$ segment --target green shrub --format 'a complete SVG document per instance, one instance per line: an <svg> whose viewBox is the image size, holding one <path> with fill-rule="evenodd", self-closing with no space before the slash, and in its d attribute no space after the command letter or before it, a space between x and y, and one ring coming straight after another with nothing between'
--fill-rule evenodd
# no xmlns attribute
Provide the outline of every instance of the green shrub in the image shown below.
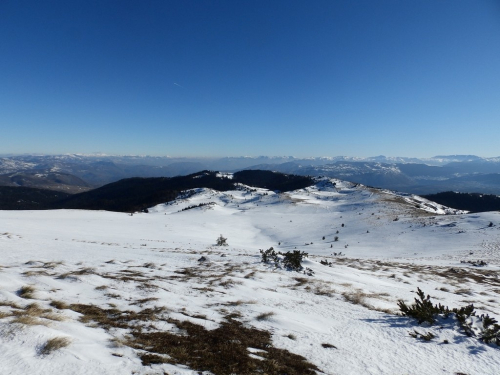
<svg viewBox="0 0 500 375"><path fill-rule="evenodd" d="M217 238L216 242L218 246L228 246L227 242L227 238L224 238L222 234Z"/></svg>
<svg viewBox="0 0 500 375"><path fill-rule="evenodd" d="M406 305L404 301L400 300L398 304L402 315L417 319L419 325L426 322L431 325L435 323L439 315L445 318L452 314L455 316L460 326L464 331L467 336L476 337L480 340L486 343L494 343L500 347L500 326L496 320L486 315L476 316L475 308L472 304L459 308L455 308L451 309L440 304L433 305L428 294L426 297L424 293L420 288L417 288L417 294L418 298L415 298L415 303L410 306ZM476 317L476 327L473 329L473 321L472 317Z"/></svg>
<svg viewBox="0 0 500 375"><path fill-rule="evenodd" d="M417 293L419 299L415 298L415 302L412 306L407 306L403 300L398 301L398 305L402 314L402 315L410 317L417 319L419 325L426 322L431 325L435 323L437 314L444 314L448 316L450 312L448 308L440 304L434 306L430 300L430 295L425 296L424 292L419 288L417 288Z"/></svg>
<svg viewBox="0 0 500 375"><path fill-rule="evenodd" d="M299 271L303 268L301 264L304 258L308 256L308 253L302 252L298 250L294 250L293 252L289 252L289 250L287 253L283 254L283 264L285 268L292 270Z"/></svg>
<svg viewBox="0 0 500 375"><path fill-rule="evenodd" d="M302 251L296 250L292 252L289 251L285 253L277 252L272 247L266 250L260 250L261 256L261 262L266 263L274 263L275 266L278 267L282 264L284 268L289 269L287 270L301 271L303 268L301 264L304 258L308 257L308 253ZM281 255L282 259L278 256Z"/></svg>
<svg viewBox="0 0 500 375"><path fill-rule="evenodd" d="M264 263L274 263L277 268L279 265L279 261L278 253L276 253L273 247L268 248L270 249L264 250L260 250L261 256L261 261Z"/></svg>

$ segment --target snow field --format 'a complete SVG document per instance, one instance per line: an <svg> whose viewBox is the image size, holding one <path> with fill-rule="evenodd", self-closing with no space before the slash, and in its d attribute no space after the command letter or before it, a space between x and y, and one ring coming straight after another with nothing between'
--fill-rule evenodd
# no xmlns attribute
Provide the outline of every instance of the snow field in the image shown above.
<svg viewBox="0 0 500 375"><path fill-rule="evenodd" d="M423 199L378 191L340 181L323 179L315 187L283 194L241 186L241 190L222 193L202 188L188 198L151 208L148 215L68 210L52 211L0 211L0 358L0 373L73 374L198 374L197 369L178 363L162 363L145 366L140 362L145 350L126 345L133 329L140 326L146 332L162 331L183 334L172 321L187 321L213 331L231 317L247 326L271 332L273 346L302 356L323 374L497 374L500 363L498 348L464 335L455 322L444 322L442 326L418 326L415 321L395 315L399 298L410 304L418 287L431 295L434 302L457 307L473 302L478 311L499 319L498 308L500 285L498 277L500 232L497 225L500 221L498 213L439 215L450 210L438 206L433 214L414 206ZM84 323L77 307L91 305L102 309L135 312L158 308L151 320L134 320L126 327L108 327L91 320ZM278 251L302 250L310 254L303 264L311 275L289 271L261 263L259 250L271 247ZM34 319L40 324L13 323L17 316L26 316L32 302L47 311ZM43 344L53 337L67 337L69 345L46 355L40 355ZM428 343L408 335L415 329L423 333L432 331L437 337ZM478 268L459 261L485 259L489 266ZM32 298L23 298L19 292L24 286L33 286ZM215 240L221 234L228 238L228 247L216 247ZM262 358L258 349L249 348L249 355ZM209 202L215 203L180 211L185 208Z"/></svg>

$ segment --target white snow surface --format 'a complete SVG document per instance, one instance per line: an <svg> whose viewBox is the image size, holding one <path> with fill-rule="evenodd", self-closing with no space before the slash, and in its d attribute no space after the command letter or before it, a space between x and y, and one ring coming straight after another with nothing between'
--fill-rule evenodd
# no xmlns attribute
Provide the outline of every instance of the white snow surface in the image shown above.
<svg viewBox="0 0 500 375"><path fill-rule="evenodd" d="M70 304L91 304L107 309L140 311L145 308L165 307L165 316L180 320L188 320L209 329L216 329L227 314L239 313L238 320L246 325L271 332L274 346L302 356L319 369L318 374L446 374L491 375L500 373L500 349L494 344L486 344L473 337L467 337L452 319L435 326L419 326L416 321L396 314L398 299L412 303L418 286L436 302L456 308L473 302L478 312L499 319L500 281L500 214L496 212L469 214L444 207L419 197L378 190L333 179L319 179L316 186L287 193L280 193L241 186L239 190L223 192L199 188L172 202L151 207L148 213L129 214L100 211L68 210L38 211L0 211L0 374L211 374L207 371L178 364L141 365L138 349L117 345L113 339L123 339L129 333L122 329L106 330L96 324L81 322L79 312L49 306L52 300ZM303 263L306 274L261 263L260 249L272 247L277 251L305 250L310 256ZM15 324L11 304L23 308L34 302L60 316L60 320L40 318L44 325ZM54 337L69 337L70 345L46 355L40 354L44 343ZM420 332L431 332L436 336L430 343L409 336L414 329ZM19 290L29 284L35 289L31 299L21 298ZM128 273L140 273L144 281L122 279ZM157 321L157 330L173 330L172 324ZM179 278L179 271L192 269L196 276ZM216 239L223 234L229 246L215 246ZM478 268L465 261L484 260L488 265ZM269 319L257 320L258 314L273 312ZM259 359L259 351L249 347L249 355Z"/></svg>

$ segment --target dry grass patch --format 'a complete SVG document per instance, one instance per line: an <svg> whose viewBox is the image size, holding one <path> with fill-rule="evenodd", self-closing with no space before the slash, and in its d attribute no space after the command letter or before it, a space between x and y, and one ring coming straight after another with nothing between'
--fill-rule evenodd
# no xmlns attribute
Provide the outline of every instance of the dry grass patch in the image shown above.
<svg viewBox="0 0 500 375"><path fill-rule="evenodd" d="M128 270L124 269L126 270L121 270L116 274L104 274L100 275L101 277L114 280L126 282L144 282L149 280L150 278L146 276L141 272L137 271Z"/></svg>
<svg viewBox="0 0 500 375"><path fill-rule="evenodd" d="M182 364L198 371L204 370L219 375L229 375L233 374L250 375L261 373L271 375L314 375L318 369L314 365L307 362L305 358L282 349L273 348L270 332L244 327L242 323L229 319L214 330L207 330L203 327L189 322L182 322L175 320L170 320L184 335L180 336L169 332L157 332L151 333L133 332L129 344L137 349L144 349L149 352L140 356L144 365L167 362L175 364ZM250 355L248 348L258 349L261 359L256 359Z"/></svg>
<svg viewBox="0 0 500 375"><path fill-rule="evenodd" d="M366 294L360 290L357 290L353 292L346 292L342 293L342 295L345 299L346 301L351 303L354 304L358 304L367 307L366 298Z"/></svg>
<svg viewBox="0 0 500 375"><path fill-rule="evenodd" d="M262 313L258 315L257 315L255 319L259 321L264 321L271 320L269 319L275 315L275 313L273 312L265 312L267 313Z"/></svg>
<svg viewBox="0 0 500 375"><path fill-rule="evenodd" d="M328 297L332 297L336 292L335 290L331 288L327 285L321 285L316 285L314 289L313 288L313 293L316 295L326 296Z"/></svg>
<svg viewBox="0 0 500 375"><path fill-rule="evenodd" d="M34 297L34 293L36 290L34 286L28 285L20 288L17 293L19 297L26 299L33 299Z"/></svg>
<svg viewBox="0 0 500 375"><path fill-rule="evenodd" d="M4 301L0 301L0 307L10 307L15 309L19 309L22 307L20 307L16 304L13 302Z"/></svg>
<svg viewBox="0 0 500 375"><path fill-rule="evenodd" d="M141 354L140 357L143 365L149 365L158 364L169 363L171 362L170 357L163 356L155 354L148 353Z"/></svg>
<svg viewBox="0 0 500 375"><path fill-rule="evenodd" d="M225 321L216 329L208 330L202 326L186 321L181 321L163 317L164 308L145 309L139 312L123 311L116 309L105 309L92 305L75 304L70 306L73 310L82 314L81 321L85 323L94 322L99 326L107 330L114 328L129 329L129 334L123 339L114 339L115 345L126 345L141 351L139 355L144 366L162 363L168 363L184 365L196 371L209 371L214 374L221 375L237 374L242 375L264 374L273 375L315 375L318 369L314 365L307 362L305 358L282 349L273 348L271 334L268 332L246 327L241 323L227 316ZM157 320L165 321L175 326L175 332L156 331L152 325L140 325ZM252 358L247 348L259 349L259 355L262 359ZM274 313L265 313L268 318ZM202 318L202 316L193 315L193 317Z"/></svg>
<svg viewBox="0 0 500 375"><path fill-rule="evenodd" d="M80 321L84 323L88 323L92 322L96 323L103 328L107 330L111 328L128 328L132 323L149 322L158 320L158 315L165 311L165 308L159 307L149 308L136 312L128 310L124 311L121 311L115 308L107 309L103 309L94 305L76 304L72 304L68 307L72 310L82 314Z"/></svg>
<svg viewBox="0 0 500 375"><path fill-rule="evenodd" d="M54 321L62 321L66 320L66 317L63 315L57 313L51 312L49 312L42 315L43 318L46 319Z"/></svg>
<svg viewBox="0 0 500 375"><path fill-rule="evenodd" d="M182 315L193 318L198 319L205 320L209 320L207 316L202 314L189 314L185 312L180 312Z"/></svg>
<svg viewBox="0 0 500 375"><path fill-rule="evenodd" d="M86 268L82 268L76 271L72 271L73 275L86 275L95 274L95 269L93 268L88 267Z"/></svg>
<svg viewBox="0 0 500 375"><path fill-rule="evenodd" d="M219 284L219 285L227 289L234 286L235 285L240 285L243 283L240 281L236 281L232 279L228 279L224 281L221 281Z"/></svg>
<svg viewBox="0 0 500 375"><path fill-rule="evenodd" d="M332 296L336 293L336 290L332 289L331 286L332 284L328 282L320 280L318 280L309 285L304 288L309 291L310 291L316 295L331 297Z"/></svg>
<svg viewBox="0 0 500 375"><path fill-rule="evenodd" d="M110 347L115 348L121 348L125 346L126 346L127 342L128 342L127 339L120 338L116 337L109 339Z"/></svg>
<svg viewBox="0 0 500 375"><path fill-rule="evenodd" d="M303 286L307 284L311 281L309 278L301 277L294 277L293 280L295 280L296 283L290 286L289 287L293 289L299 287Z"/></svg>
<svg viewBox="0 0 500 375"><path fill-rule="evenodd" d="M30 316L16 316L11 322L11 323L25 325L30 326L35 325L39 325L48 326L48 322L47 322L36 317Z"/></svg>
<svg viewBox="0 0 500 375"><path fill-rule="evenodd" d="M123 273L127 275L132 276L145 277L144 272L135 270L130 270L124 269L117 272ZM132 267L138 267L136 266L129 266Z"/></svg>
<svg viewBox="0 0 500 375"><path fill-rule="evenodd" d="M42 268L51 269L53 269L60 265L64 264L64 262L60 261L52 261L50 262L44 262L43 265L41 265Z"/></svg>
<svg viewBox="0 0 500 375"><path fill-rule="evenodd" d="M255 304L258 302L254 300L245 301L243 300L237 300L235 301L229 301L225 303L224 303L221 305L228 306L238 306L248 304Z"/></svg>
<svg viewBox="0 0 500 375"><path fill-rule="evenodd" d="M12 312L12 315L16 316L16 322L22 323L25 322L29 322L23 324L29 324L30 319L35 319L41 318L54 321L61 321L65 319L62 315L54 313L54 311L50 309L45 309L35 303L33 303L28 305L22 309L17 309Z"/></svg>
<svg viewBox="0 0 500 375"><path fill-rule="evenodd" d="M55 274L47 272L46 270L28 270L30 271L25 271L21 274L26 277L41 276L54 276Z"/></svg>
<svg viewBox="0 0 500 375"><path fill-rule="evenodd" d="M470 270L466 268L451 268L447 269L441 269L433 273L444 278L448 280L448 281L453 280L459 283L467 282L468 281L473 282L477 284L484 284L494 286L500 286L500 280L495 272L490 270L482 270L478 269Z"/></svg>
<svg viewBox="0 0 500 375"><path fill-rule="evenodd" d="M41 264L39 263L43 264L43 262L32 260L30 260L24 263L24 264L29 266L33 266L37 264Z"/></svg>
<svg viewBox="0 0 500 375"><path fill-rule="evenodd" d="M58 337L50 339L40 348L39 353L41 355L47 355L68 346L71 342L70 338L64 337Z"/></svg>
<svg viewBox="0 0 500 375"><path fill-rule="evenodd" d="M86 267L88 268L82 268L78 270L64 273L57 276L57 279L64 279L71 278L78 279L76 276L88 275L92 274L96 274L95 270L94 268L90 268Z"/></svg>
<svg viewBox="0 0 500 375"><path fill-rule="evenodd" d="M256 271L252 271L243 277L246 279L254 278L257 272Z"/></svg>
<svg viewBox="0 0 500 375"><path fill-rule="evenodd" d="M175 274L180 275L180 276L173 275L168 278L175 279L181 279L181 281L187 281L193 278L200 277L200 273L201 273L199 268L192 267L190 268L186 268L179 270L174 271Z"/></svg>
<svg viewBox="0 0 500 375"><path fill-rule="evenodd" d="M454 293L460 295L472 295L473 293L473 291L469 289L464 288L460 288L456 290L455 289Z"/></svg>
<svg viewBox="0 0 500 375"><path fill-rule="evenodd" d="M146 298L138 300L130 304L133 305L138 305L142 307L144 304L155 301L159 300L158 298L154 297L148 297L150 298Z"/></svg>
<svg viewBox="0 0 500 375"><path fill-rule="evenodd" d="M362 306L369 309L386 313L393 314L394 312L393 310L384 308L379 308L374 306L367 301L367 298L372 298L384 300L382 297L386 297L390 295L387 293L366 293L359 289L355 291L341 293L347 302L348 302Z"/></svg>
<svg viewBox="0 0 500 375"><path fill-rule="evenodd" d="M238 311L233 311L225 316L227 320L228 319L238 319L243 317L243 315Z"/></svg>
<svg viewBox="0 0 500 375"><path fill-rule="evenodd" d="M192 289L197 290L203 292L211 292L224 293L222 292L217 291L212 288L208 287L192 287Z"/></svg>
<svg viewBox="0 0 500 375"><path fill-rule="evenodd" d="M148 292L153 292L160 288L156 285L149 282L143 282L136 286L136 288Z"/></svg>
<svg viewBox="0 0 500 375"><path fill-rule="evenodd" d="M116 293L108 293L104 294L104 295L109 298L120 299L121 297L121 295Z"/></svg>

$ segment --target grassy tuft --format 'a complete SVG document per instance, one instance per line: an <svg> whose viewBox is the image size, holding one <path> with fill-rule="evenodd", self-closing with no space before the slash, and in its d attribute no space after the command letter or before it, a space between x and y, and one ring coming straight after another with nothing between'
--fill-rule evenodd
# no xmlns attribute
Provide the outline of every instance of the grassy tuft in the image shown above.
<svg viewBox="0 0 500 375"><path fill-rule="evenodd" d="M69 345L71 341L69 338L65 337L57 337L55 338L49 339L40 349L39 353L41 354L39 355L46 355L50 354L55 351L63 348L69 346Z"/></svg>
<svg viewBox="0 0 500 375"><path fill-rule="evenodd" d="M19 297L27 299L33 299L35 290L34 286L28 285L20 288L17 293L19 296Z"/></svg>
<svg viewBox="0 0 500 375"><path fill-rule="evenodd" d="M256 319L256 320L260 321L264 321L268 320L273 316L276 314L273 312L265 312L267 313L262 313L257 316Z"/></svg>
<svg viewBox="0 0 500 375"><path fill-rule="evenodd" d="M23 316L18 316L11 321L11 323L16 323L18 324L30 326L35 325L40 325L47 326L48 324L47 322L42 320L37 317L26 315L21 315Z"/></svg>
<svg viewBox="0 0 500 375"><path fill-rule="evenodd" d="M54 307L60 310L67 309L69 308L69 305L62 301L51 301L50 306Z"/></svg>

